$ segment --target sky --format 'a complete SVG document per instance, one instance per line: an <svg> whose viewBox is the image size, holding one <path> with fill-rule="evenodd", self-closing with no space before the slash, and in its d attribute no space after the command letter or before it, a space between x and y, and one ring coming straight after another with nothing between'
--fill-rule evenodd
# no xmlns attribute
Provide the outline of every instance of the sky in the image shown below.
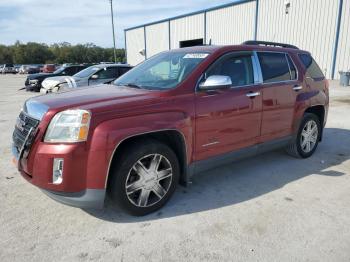
<svg viewBox="0 0 350 262"><path fill-rule="evenodd" d="M109 0L0 0L0 44L4 44L8 45L12 44L17 40L25 43L30 41L51 44L61 42L69 42L73 44L82 43L92 43L104 47L112 47L113 45ZM114 6L116 41L117 48L124 48L124 29L135 26L211 7L232 2L234 0L141 0L113 0Z"/></svg>

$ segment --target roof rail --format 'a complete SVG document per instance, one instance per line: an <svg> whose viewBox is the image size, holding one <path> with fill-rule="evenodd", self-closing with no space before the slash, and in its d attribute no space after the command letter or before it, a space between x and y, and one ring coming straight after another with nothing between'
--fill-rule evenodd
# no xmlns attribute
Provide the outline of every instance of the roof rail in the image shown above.
<svg viewBox="0 0 350 262"><path fill-rule="evenodd" d="M249 40L242 43L244 45L262 45L266 46L281 47L286 48L299 49L299 48L293 45L281 43L274 42L262 41Z"/></svg>

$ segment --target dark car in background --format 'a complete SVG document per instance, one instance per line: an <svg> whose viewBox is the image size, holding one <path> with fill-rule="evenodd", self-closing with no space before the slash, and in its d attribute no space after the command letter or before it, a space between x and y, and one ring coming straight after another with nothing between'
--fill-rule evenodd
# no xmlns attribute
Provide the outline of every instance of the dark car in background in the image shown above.
<svg viewBox="0 0 350 262"><path fill-rule="evenodd" d="M35 74L40 73L40 71L41 65L30 65L28 69L27 68L27 73L30 74Z"/></svg>
<svg viewBox="0 0 350 262"><path fill-rule="evenodd" d="M25 82L25 89L28 91L34 91L39 92L42 85L41 85L44 80L49 77L62 76L71 76L84 69L88 66L86 65L68 65L70 66L65 66L61 67L52 73L39 73L28 75L28 76Z"/></svg>

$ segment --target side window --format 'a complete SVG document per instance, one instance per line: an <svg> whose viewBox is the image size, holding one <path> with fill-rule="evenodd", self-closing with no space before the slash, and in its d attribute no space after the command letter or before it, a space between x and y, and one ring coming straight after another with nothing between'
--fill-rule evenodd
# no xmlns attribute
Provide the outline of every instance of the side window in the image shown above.
<svg viewBox="0 0 350 262"><path fill-rule="evenodd" d="M71 75L75 74L75 68L73 67L69 67L64 70L64 71L66 75Z"/></svg>
<svg viewBox="0 0 350 262"><path fill-rule="evenodd" d="M116 67L108 67L103 69L98 72L99 78L100 79L106 79L117 78L118 74L118 68Z"/></svg>
<svg viewBox="0 0 350 262"><path fill-rule="evenodd" d="M119 74L120 76L124 74L131 69L127 67L120 67L119 70Z"/></svg>
<svg viewBox="0 0 350 262"><path fill-rule="evenodd" d="M262 52L258 52L258 56L261 67L263 77L263 81L266 83L285 81L291 80L291 74L290 76L289 66L288 62L284 53Z"/></svg>
<svg viewBox="0 0 350 262"><path fill-rule="evenodd" d="M311 78L315 79L320 78L324 78L324 74L322 72L320 68L315 61L310 55L306 54L299 54L299 56L308 73Z"/></svg>
<svg viewBox="0 0 350 262"><path fill-rule="evenodd" d="M76 67L75 69L75 73L77 73L86 68L87 67L85 67L79 66L81 67Z"/></svg>
<svg viewBox="0 0 350 262"><path fill-rule="evenodd" d="M232 82L232 86L242 86L252 84L254 83L254 76L251 55L249 54L240 55L238 54L234 54L232 55L228 55L222 58L212 65L210 69L206 73L206 78L213 75L220 75L229 76Z"/></svg>
<svg viewBox="0 0 350 262"><path fill-rule="evenodd" d="M297 78L297 72L294 64L290 56L288 55L286 55L287 57L288 62L290 70L291 76L291 80L296 80Z"/></svg>

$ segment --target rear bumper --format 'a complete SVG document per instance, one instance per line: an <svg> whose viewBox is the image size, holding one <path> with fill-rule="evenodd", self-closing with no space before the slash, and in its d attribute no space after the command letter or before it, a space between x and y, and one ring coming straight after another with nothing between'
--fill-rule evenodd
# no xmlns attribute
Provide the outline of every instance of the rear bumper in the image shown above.
<svg viewBox="0 0 350 262"><path fill-rule="evenodd" d="M75 207L82 208L91 208L100 209L104 207L104 203L106 192L104 189L87 189L84 191L73 193L68 193L56 192L42 189L43 192L48 196L54 200L63 204Z"/></svg>

